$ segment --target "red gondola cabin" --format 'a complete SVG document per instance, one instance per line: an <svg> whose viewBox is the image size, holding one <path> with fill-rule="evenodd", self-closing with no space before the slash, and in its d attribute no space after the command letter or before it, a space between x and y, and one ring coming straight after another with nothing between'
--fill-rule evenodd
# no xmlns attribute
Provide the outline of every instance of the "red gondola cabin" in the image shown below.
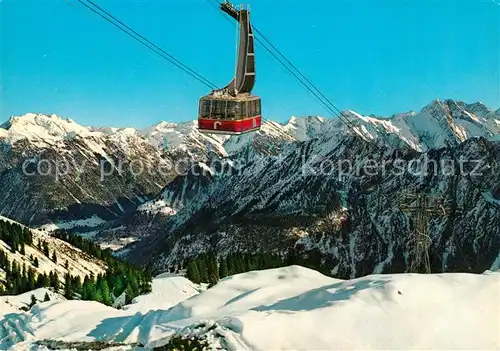
<svg viewBox="0 0 500 351"><path fill-rule="evenodd" d="M236 74L232 81L224 88L212 91L209 95L202 97L199 104L198 123L198 130L203 133L234 134L242 134L259 130L261 125L261 99L257 96L250 95L255 82L255 58L253 34L250 22L250 14L248 10L243 8L238 10L228 2L221 3L221 9L239 22L240 30Z"/></svg>
<svg viewBox="0 0 500 351"><path fill-rule="evenodd" d="M227 96L219 99L209 95L200 99L198 126L200 131L209 133L230 134L240 134L255 131L259 129L261 125L261 102L259 97L250 95L244 96L238 96L228 100Z"/></svg>

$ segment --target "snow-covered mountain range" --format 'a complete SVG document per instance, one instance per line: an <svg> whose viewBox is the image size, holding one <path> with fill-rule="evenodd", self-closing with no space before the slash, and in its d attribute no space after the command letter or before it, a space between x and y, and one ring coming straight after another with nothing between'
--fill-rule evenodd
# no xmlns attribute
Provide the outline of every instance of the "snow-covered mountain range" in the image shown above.
<svg viewBox="0 0 500 351"><path fill-rule="evenodd" d="M309 259L317 258L330 269L334 275L345 278L374 273L403 272L408 270L412 248L410 244L415 225L400 209L401 205L416 206L415 200L407 200L405 196L419 193L442 198L443 204L438 212L429 216L427 225L432 242L430 251L432 271L459 271L480 272L500 265L500 144L482 139L471 139L455 147L442 148L423 154L411 149L380 148L354 137L333 141L325 136L299 144L298 148L285 151L278 157L270 157L251 162L238 172L230 175L194 175L180 176L168 185L154 203L166 206L176 215L147 217L126 228L126 235L148 231L149 237L136 244L126 255L137 262L154 264L161 270L205 251L215 251L222 255L237 251L289 254L293 252ZM430 173L420 168L415 172L409 168L399 171L396 160L403 162L405 167L412 164L437 165ZM365 164L368 159L376 166L369 171L360 170L352 165ZM339 160L343 161L346 168L337 167ZM459 160L466 160L461 172Z"/></svg>
<svg viewBox="0 0 500 351"><path fill-rule="evenodd" d="M30 114L12 118L0 128L0 189L4 194L0 199L0 213L27 224L42 225L47 229L63 228L82 232L107 246L117 248L143 238L142 242L128 247L123 253L130 253L139 262L154 260L160 269L194 254L193 247L202 250L216 249L220 253L236 250L270 250L284 253L299 246L309 252L318 251L344 276L367 274L359 265L378 267L378 271L390 270L406 261L404 247L411 226L399 210L395 200L408 192L421 191L443 196L453 204L453 214L430 223L436 245L434 265L442 268L448 265L476 270L491 266L498 255L498 204L500 191L498 181L500 114L479 102L470 104L452 100L435 100L418 112L407 112L388 117L364 116L352 111L344 111L343 116L350 121L351 129L337 118L309 117L293 117L285 124L267 122L258 133L230 137L199 134L194 121L179 124L163 122L145 129L84 127L71 120L52 115ZM388 163L402 157L407 162L429 158L436 162L444 160L455 162L461 158L481 160L483 168L480 178L461 173L451 177L440 174L420 178L406 174L367 175L350 172L340 182L338 169L327 175L303 175L303 168L322 168L322 162L344 160L354 163L373 159ZM345 218L345 211L351 221L349 227L333 229L345 232L340 236L324 236L326 217ZM457 257L465 250L472 250L469 260L481 249L489 251L482 262L474 264L461 262ZM45 174L45 166L61 164L67 168L58 173ZM133 167L140 164L146 169L138 172ZM373 239L365 238L370 227ZM248 240L250 232L257 240Z"/></svg>
<svg viewBox="0 0 500 351"><path fill-rule="evenodd" d="M233 154L248 142L256 134L235 137L201 134L196 131L196 121L180 123L172 123L164 121L144 129L103 127L85 127L68 118L62 118L55 115L48 115L28 113L22 116L15 116L0 126L0 138L4 145L13 145L22 140L26 140L41 147L54 146L64 141L79 139L93 140L97 143L110 140L120 144L124 147L134 139L145 140L157 149L180 149L194 154L208 148L221 155ZM348 109L342 113L356 128L359 133L370 139L381 139L385 136L391 136L403 141L418 151L447 146L447 141L455 144L471 137L492 137L500 133L500 109L494 111L480 102L469 104L452 100L434 100L419 112L412 111L398 114L388 117L364 116ZM306 141L326 133L339 137L349 129L339 119L314 116L307 117L292 117L284 124L266 122L258 135L266 135L284 139L294 138L299 141ZM89 143L87 146L97 153L104 153L101 147Z"/></svg>

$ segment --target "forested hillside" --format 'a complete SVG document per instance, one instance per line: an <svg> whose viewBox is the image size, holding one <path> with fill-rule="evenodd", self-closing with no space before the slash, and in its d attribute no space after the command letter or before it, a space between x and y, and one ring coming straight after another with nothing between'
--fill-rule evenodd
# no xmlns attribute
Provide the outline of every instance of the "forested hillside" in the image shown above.
<svg viewBox="0 0 500 351"><path fill-rule="evenodd" d="M51 236L39 231L30 229L15 222L2 218L0 222L0 295L17 295L38 288L50 288L54 291L64 295L68 299L94 300L109 305L117 301L118 297L123 296L119 304L128 303L135 297L151 290L151 275L144 270L119 260L112 256L110 250L103 250L97 245L83 238L60 231Z"/></svg>

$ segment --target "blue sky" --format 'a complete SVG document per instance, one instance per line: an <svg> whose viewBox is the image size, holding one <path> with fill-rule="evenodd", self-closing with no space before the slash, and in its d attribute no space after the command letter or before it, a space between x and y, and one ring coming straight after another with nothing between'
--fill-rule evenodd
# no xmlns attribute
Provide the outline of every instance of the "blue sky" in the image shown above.
<svg viewBox="0 0 500 351"><path fill-rule="evenodd" d="M482 101L494 109L500 107L500 0L307 0L246 0L251 4L253 24L341 109L352 109L364 114L388 115L413 109L417 110L435 98L452 98L469 102ZM210 92L207 88L90 12L73 0L0 0L1 22L1 120L28 112L54 113L75 119L81 124L145 127L161 120L184 121L196 118L198 98ZM206 0L93 0L136 30L219 86L228 83L234 71L235 27L212 8ZM267 118L284 121L291 115L327 115L323 107L259 46L256 46L257 82L253 93L263 98L263 112Z"/></svg>

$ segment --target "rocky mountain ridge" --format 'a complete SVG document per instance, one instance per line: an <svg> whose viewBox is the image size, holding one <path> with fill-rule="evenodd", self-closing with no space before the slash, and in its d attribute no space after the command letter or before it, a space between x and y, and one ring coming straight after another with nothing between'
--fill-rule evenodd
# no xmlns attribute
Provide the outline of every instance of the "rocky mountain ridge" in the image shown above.
<svg viewBox="0 0 500 351"><path fill-rule="evenodd" d="M489 238L488 250L496 257L496 234L490 234L498 226L495 220L499 192L493 171L498 163L498 143L494 141L500 133L500 111L493 111L480 103L468 104L451 100L435 100L418 112L409 112L386 118L363 116L352 111L343 112L355 127L356 136L339 120L312 116L302 118L292 117L287 124L267 122L259 132L236 137L216 137L198 133L194 122L176 124L163 122L144 130L80 127L75 122L57 117L30 114L12 119L0 129L0 140L2 144L0 186L6 189L0 203L0 212L7 216L50 229L84 229L87 236L116 249L142 238L120 253L142 263L154 260L159 269L194 255L198 251L213 249L222 254L235 250L269 250L286 254L297 247L305 255L317 255L335 270L346 276L364 271L358 265L377 266L379 271L396 268L389 256L398 257L396 266L402 268L409 253L403 248L413 225L399 212L396 199L406 193L425 190L444 196L454 204L464 193L471 202L467 211L486 211L485 230L479 232L482 238ZM425 157L437 162L444 160L456 162L461 158L478 158L485 168L481 179L476 180L467 173L445 178L442 174L420 177L406 173L375 175L347 170L339 176L337 160L345 160L351 166L369 160L388 163L395 169L394 160L417 161ZM73 177L61 176L58 183L53 177L25 176L23 165L32 173L44 158L69 162ZM127 167L114 170L102 180L102 164L129 164L137 162L154 167L165 165L172 172L136 174ZM360 259L350 248L353 244L357 253L364 248L365 242L350 241L354 232L361 241L367 228L371 228L371 242L387 252ZM457 222L459 231L470 226L470 213L463 218L454 215L452 224L441 224L448 231L432 233L433 237L449 240ZM388 250L390 240L379 231L406 233L392 243L398 247ZM442 257L444 248L457 256L459 252L453 240L442 245L438 251ZM85 160L91 166L79 175L78 164ZM325 230L345 233L338 237L324 236ZM183 170L172 170L171 165L183 161ZM476 252L478 238L474 238L472 252ZM317 175L318 170L335 170ZM24 196L18 196L17 189L23 189ZM349 218L349 227L344 227L345 218ZM444 262L434 259L436 267ZM348 251L339 253L341 247Z"/></svg>
<svg viewBox="0 0 500 351"><path fill-rule="evenodd" d="M373 273L404 272L408 270L414 251L412 233L415 228L414 218L410 218L401 211L400 205L416 206L415 200L406 200L406 195L426 193L430 197L441 198L443 211L429 216L428 229L431 240L430 252L432 271L456 271L479 272L500 266L500 186L498 179L500 160L500 144L482 138L469 140L456 147L443 148L422 153L409 148L393 151L388 148L379 148L356 137L352 137L333 143L328 138L309 140L280 158L269 158L249 164L240 173L211 179L207 177L203 185L198 177L180 178L165 189L164 203L176 210L174 215L155 217L147 222L149 236L127 248L125 254L130 260L143 264L152 264L159 270L178 265L184 260L207 251L214 251L221 255L237 251L278 253L284 255L292 254L325 266L336 276L347 278ZM200 186L190 199L167 203L179 193L177 186L195 189L195 180ZM438 165L432 170L406 168L401 172L398 162ZM350 167L370 160L375 169ZM338 160L350 161L339 166ZM460 165L457 160L469 160ZM132 226L126 229L133 233Z"/></svg>

